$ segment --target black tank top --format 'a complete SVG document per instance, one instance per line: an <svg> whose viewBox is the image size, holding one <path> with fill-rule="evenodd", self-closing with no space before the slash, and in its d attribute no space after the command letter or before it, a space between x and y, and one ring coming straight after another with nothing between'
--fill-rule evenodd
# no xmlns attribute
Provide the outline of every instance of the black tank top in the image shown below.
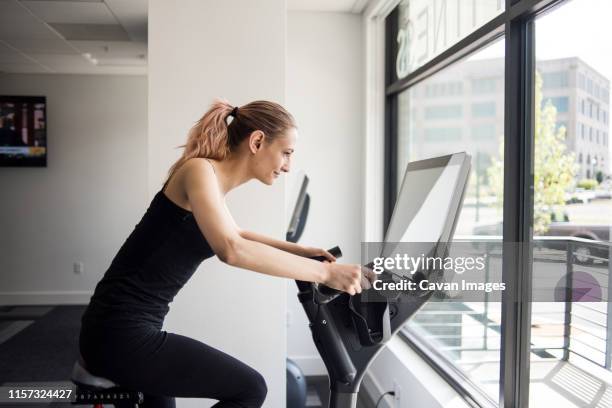
<svg viewBox="0 0 612 408"><path fill-rule="evenodd" d="M202 261L214 255L213 251L200 230L191 212L177 205L166 196L162 189L154 197L143 217L123 244L97 286L82 319L82 326L115 327L132 327L153 326L161 330L164 319L169 310L169 304L193 274Z"/></svg>

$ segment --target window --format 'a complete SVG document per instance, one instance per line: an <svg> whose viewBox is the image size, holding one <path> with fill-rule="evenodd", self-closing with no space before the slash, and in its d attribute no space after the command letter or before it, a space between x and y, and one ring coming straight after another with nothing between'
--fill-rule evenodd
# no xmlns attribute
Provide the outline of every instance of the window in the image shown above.
<svg viewBox="0 0 612 408"><path fill-rule="evenodd" d="M463 91L463 82L443 82L445 83L431 84L426 86L425 91L425 96L433 98L437 97L450 96L454 96L461 95Z"/></svg>
<svg viewBox="0 0 612 408"><path fill-rule="evenodd" d="M475 117L494 117L496 113L496 107L495 102L485 102L483 103L476 103L472 104L472 115Z"/></svg>
<svg viewBox="0 0 612 408"><path fill-rule="evenodd" d="M487 94L503 100L503 42L499 41L488 49L502 49L494 63L483 64L480 55L485 54L484 50L450 66L398 94L397 148L397 175L403 174L406 164L411 161L462 151L468 152L472 157L472 174L465 201L472 203L462 210L455 233L457 239L475 234L483 234L479 227L483 222L492 224L497 228L501 223L502 217L498 210L502 187L496 184L500 175L492 178L490 169L502 161L499 152L503 134L503 109L497 111L495 101L482 101L482 95ZM501 312L499 303L469 302L432 302L416 313L408 325L411 333L415 333L442 354L449 364L467 375L492 398L497 398L499 385L499 353L500 341L499 332L491 327L500 324ZM443 78L452 78L470 83L472 92L461 94L461 104L432 106L427 89L433 90L436 84L449 82ZM483 367L483 371L473 371L475 361L487 359L487 363ZM461 106L466 106L472 112L462 112ZM446 126L450 118L455 126ZM402 180L398 176L396 189ZM489 235L496 233L490 230Z"/></svg>
<svg viewBox="0 0 612 408"><path fill-rule="evenodd" d="M568 71L562 71L560 72L551 72L542 74L543 86L544 89L557 88L563 88L568 86Z"/></svg>
<svg viewBox="0 0 612 408"><path fill-rule="evenodd" d="M604 154L607 155L606 136L598 124L589 128L589 141L594 144L561 144L547 134L546 126L537 127L534 137L534 247L532 261L532 277L530 381L530 406L537 407L591 406L596 407L612 406L612 373L609 366L612 361L610 314L612 309L607 302L612 294L608 281L609 270L608 233L593 240L581 240L569 234L562 223L552 222L550 215L551 207L565 214L574 229L593 232L595 224L599 230L607 232L612 224L612 200L608 198L591 200L577 188L583 178L595 178L604 167ZM555 44L563 44L564 57L572 58L577 70L590 73L586 81L586 91L596 99L588 99L588 115L599 123L604 117L599 101L605 92L601 84L601 75L612 78L612 66L598 57L601 47L606 47L612 34L612 26L607 23L608 17L599 17L599 13L612 13L612 3L591 0L565 2L535 21L536 65L548 59L549 51ZM601 27L602 33L596 37L589 34L589 25ZM575 295L577 288L590 287L587 282L593 282L595 290L588 290L581 295ZM546 291L542 284L545 275L551 278L551 284ZM572 168L572 154L577 154L578 169ZM564 193L554 199L553 189L558 189ZM570 34L565 28L572 24L576 28ZM577 152L579 146L589 150ZM556 291L558 296L545 297ZM552 121L559 118L547 118Z"/></svg>
<svg viewBox="0 0 612 408"><path fill-rule="evenodd" d="M461 95L463 92L463 83L461 82L452 82L448 84L449 88L449 95Z"/></svg>
<svg viewBox="0 0 612 408"><path fill-rule="evenodd" d="M472 80L472 92L475 94L488 94L496 92L496 78L480 78Z"/></svg>
<svg viewBox="0 0 612 408"><path fill-rule="evenodd" d="M484 141L495 142L495 124L491 123L492 124L486 124L476 125L472 127L472 138L477 141Z"/></svg>
<svg viewBox="0 0 612 408"><path fill-rule="evenodd" d="M607 235L595 243L568 236L562 224L566 218L574 225L612 226L612 199L586 203L587 195L575 188L583 178L597 177L599 169L607 176L607 133L597 125L598 144L593 143L594 123L584 118L600 117L599 121L608 122L609 84L612 74L601 62L606 59L607 39L612 37L612 2L599 0L561 1L538 0L500 1L496 5L512 4L511 9L482 26L479 13L472 14L479 36L465 37L449 52L432 57L435 41L429 36L429 50L424 50L426 31L416 27L434 15L469 15L473 4L483 8L487 0L462 3L442 0L400 1L400 6L390 14L386 33L387 67L385 98L387 108L385 140L392 149L385 149L385 228L407 162L463 150L472 156L472 173L454 238L471 235L491 237L505 232L506 237L524 237L524 231L534 232L533 257L518 254L513 260L504 249L498 259L503 260L505 280L516 283L515 277L527 279L535 288L544 276L554 276L561 285L571 281L579 272L594 271L591 275L608 277L606 253L593 254L610 240ZM498 405L503 398L503 406L518 407L526 396L531 407L612 406L612 329L604 301L591 304L571 298L553 302L534 301L528 309L505 308L507 320L502 322L499 302L431 302L417 312L405 329L406 340L442 372L452 385L473 397L474 389ZM535 71L517 61L535 48ZM508 27L520 34L534 22L535 32L502 38ZM520 149L502 147L515 146L516 136L533 138ZM516 329L525 330L518 343L525 348L505 347L516 340ZM597 328L579 319L600 315ZM510 295L525 295L523 285L512 286ZM560 140L561 126L577 137ZM512 378L500 384L500 366ZM533 115L522 115L524 106L534 107ZM534 84L533 92L522 92L524 84ZM453 82L462 84L461 92L453 92ZM461 105L461 110L442 107L453 105ZM524 179L533 173L533 184ZM551 242L562 243L562 247L549 246ZM406 57L394 58L403 52Z"/></svg>
<svg viewBox="0 0 612 408"><path fill-rule="evenodd" d="M593 93L593 82L590 78L588 79L587 80L587 92L592 95Z"/></svg>
<svg viewBox="0 0 612 408"><path fill-rule="evenodd" d="M432 142L446 142L457 141L461 139L461 128L426 128L424 140Z"/></svg>
<svg viewBox="0 0 612 408"><path fill-rule="evenodd" d="M585 78L583 74L582 73L578 73L578 87L583 90L585 90Z"/></svg>
<svg viewBox="0 0 612 408"><path fill-rule="evenodd" d="M397 25L397 31L394 35L394 47L398 50L394 54L394 69L392 81L403 78L471 33L495 16L503 12L505 3L498 0L481 0L458 8L456 3L436 0L402 0L390 16Z"/></svg>
<svg viewBox="0 0 612 408"><path fill-rule="evenodd" d="M564 96L566 97L552 97L548 99L555 106L557 110L557 112L561 113L568 112L569 101L568 97Z"/></svg>
<svg viewBox="0 0 612 408"><path fill-rule="evenodd" d="M444 105L442 106L431 106L425 108L425 119L454 119L462 117L462 105Z"/></svg>

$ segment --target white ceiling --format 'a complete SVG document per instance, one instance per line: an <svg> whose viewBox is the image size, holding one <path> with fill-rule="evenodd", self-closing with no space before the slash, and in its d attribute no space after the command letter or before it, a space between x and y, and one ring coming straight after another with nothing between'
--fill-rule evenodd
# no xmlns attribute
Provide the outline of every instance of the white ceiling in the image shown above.
<svg viewBox="0 0 612 408"><path fill-rule="evenodd" d="M15 73L60 73L83 74L146 74L147 54L147 0L0 0L0 72Z"/></svg>
<svg viewBox="0 0 612 408"><path fill-rule="evenodd" d="M59 73L82 74L129 74L142 75L147 73L147 26L148 0L0 0L0 73ZM361 13L368 0L287 0L288 10Z"/></svg>

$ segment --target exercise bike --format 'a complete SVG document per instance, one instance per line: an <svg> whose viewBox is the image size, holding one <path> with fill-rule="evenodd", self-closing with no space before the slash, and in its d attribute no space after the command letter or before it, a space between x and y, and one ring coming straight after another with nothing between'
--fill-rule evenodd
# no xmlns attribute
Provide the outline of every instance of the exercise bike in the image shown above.
<svg viewBox="0 0 612 408"><path fill-rule="evenodd" d="M371 288L353 296L322 285L296 280L298 296L308 319L314 342L328 372L330 389L329 408L355 408L360 385L364 375L372 361L385 345L432 296L434 291L407 291L384 297ZM460 211L470 171L471 157L464 152L410 163L407 167L383 246L388 245L386 254L393 253L393 244L397 242L433 242L430 254L444 257L448 252ZM291 227L287 234L287 240L295 242L301 235L307 218L310 199L306 191L307 179L295 206ZM415 284L424 279L431 282L442 281L444 270L421 270L410 277ZM395 275L384 271L377 278L386 281L397 280ZM342 255L338 246L328 250L337 258ZM422 231L425 224L430 234L428 238ZM325 260L321 257L313 259ZM371 263L365 266L372 267Z"/></svg>

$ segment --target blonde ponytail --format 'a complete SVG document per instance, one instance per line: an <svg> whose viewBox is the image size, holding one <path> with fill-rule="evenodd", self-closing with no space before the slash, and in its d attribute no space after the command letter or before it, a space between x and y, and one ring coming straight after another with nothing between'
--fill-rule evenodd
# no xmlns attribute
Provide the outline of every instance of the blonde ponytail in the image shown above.
<svg viewBox="0 0 612 408"><path fill-rule="evenodd" d="M291 114L284 109L280 104L268 101L255 101L241 107L233 107L228 101L218 98L213 103L209 110L198 120L188 133L186 144L179 146L184 148L183 155L170 167L164 187L174 172L189 159L198 157L212 159L221 161L227 158L241 142L256 130L262 130L268 138L272 139L278 136L288 129L296 127L295 121ZM228 126L227 119L231 113L234 117Z"/></svg>

